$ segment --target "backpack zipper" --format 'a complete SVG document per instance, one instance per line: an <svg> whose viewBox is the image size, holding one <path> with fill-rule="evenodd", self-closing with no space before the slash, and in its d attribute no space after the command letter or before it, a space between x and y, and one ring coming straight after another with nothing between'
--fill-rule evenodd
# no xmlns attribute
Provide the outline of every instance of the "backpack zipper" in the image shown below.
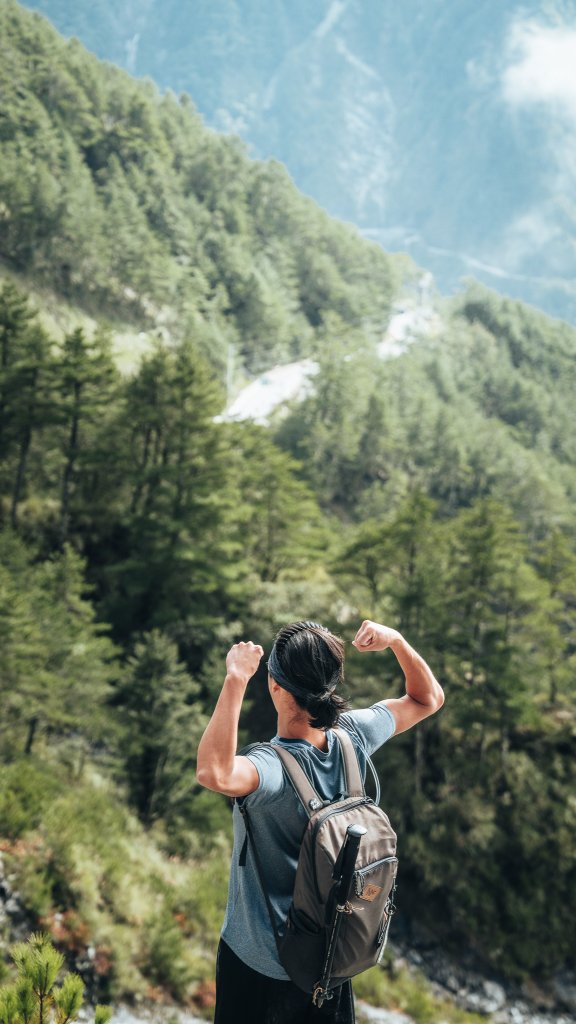
<svg viewBox="0 0 576 1024"><path fill-rule="evenodd" d="M398 859L394 854L376 861L372 862L364 867L359 869L354 872L355 886L355 892L358 897L362 896L359 890L358 882L361 876L375 870L382 865L388 863L397 863Z"/></svg>
<svg viewBox="0 0 576 1024"><path fill-rule="evenodd" d="M342 813L342 811L366 804L374 803L371 799L366 797L361 797L354 800L347 804L345 808L340 807L327 812L319 817L314 824L313 833L313 843L315 848L316 844L317 834L321 826L332 816L336 814ZM313 860L313 871L315 888L318 900L322 902L317 879L317 867L316 862L317 860L316 855Z"/></svg>

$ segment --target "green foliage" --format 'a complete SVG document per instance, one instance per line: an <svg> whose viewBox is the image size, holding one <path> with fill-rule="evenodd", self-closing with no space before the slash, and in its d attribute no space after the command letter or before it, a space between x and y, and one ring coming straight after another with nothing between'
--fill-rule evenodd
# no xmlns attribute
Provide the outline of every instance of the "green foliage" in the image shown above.
<svg viewBox="0 0 576 1024"><path fill-rule="evenodd" d="M0 635L4 654L0 678L4 705L3 726L6 748L12 751L19 736L22 750L30 754L39 732L47 731L64 737L80 726L86 736L97 739L103 727L102 709L114 672L111 662L115 652L103 629L95 621L94 611L84 596L85 586L82 561L70 548L39 565L34 563L33 556L15 536L7 531L0 535Z"/></svg>
<svg viewBox="0 0 576 1024"><path fill-rule="evenodd" d="M58 777L58 772L54 770L48 773L44 762L27 757L19 759L12 764L0 766L0 834L10 839L18 839L29 829L39 825L50 803L59 792L62 782Z"/></svg>
<svg viewBox="0 0 576 1024"><path fill-rule="evenodd" d="M243 506L239 511L243 519L244 553L261 581L275 583L282 577L302 578L306 576L324 559L329 533L311 489L299 477L301 466L287 454L278 449L264 429L245 424L240 431L235 429L239 459L237 487Z"/></svg>
<svg viewBox="0 0 576 1024"><path fill-rule="evenodd" d="M0 1020L5 1024L51 1024L67 1024L77 1018L83 1002L84 984L78 974L68 973L59 987L54 987L64 963L64 956L55 949L47 935L43 933L31 934L27 942L21 942L12 947L11 955L17 970L17 981L0 989ZM95 1019L111 1020L111 1010L98 1006Z"/></svg>
<svg viewBox="0 0 576 1024"><path fill-rule="evenodd" d="M109 1024L112 1017L112 1008L98 1004L97 1004L95 1008L95 1013L94 1024Z"/></svg>
<svg viewBox="0 0 576 1024"><path fill-rule="evenodd" d="M183 814L182 803L186 804L194 782L193 770L195 750L207 720L202 716L195 699L200 691L179 661L176 645L158 631L153 631L137 643L122 685L116 690L114 701L125 729L123 746L131 802L146 825L161 816L170 822L176 813Z"/></svg>
<svg viewBox="0 0 576 1024"><path fill-rule="evenodd" d="M130 813L116 791L101 778L70 784L63 776L58 794L45 804L42 823L15 844L5 843L5 861L26 906L67 956L87 958L93 965L92 992L113 1000L137 993L144 996L151 984L178 998L188 999L197 983L211 974L225 904L230 848L221 833L203 841L193 857L163 856L154 835L146 831ZM72 986L63 990L62 999L73 998ZM228 823L224 820L219 825L222 831Z"/></svg>
<svg viewBox="0 0 576 1024"><path fill-rule="evenodd" d="M205 130L189 99L159 95L151 83L138 83L113 66L100 64L74 40L65 43L46 22L6 0L0 10L0 30L4 43L0 85L4 101L0 130L3 154L0 176L0 255L9 265L44 282L67 298L148 324L167 314L172 331L181 338L193 329L201 335L206 354L216 365L225 366L228 346L233 346L247 366L255 370L271 360L308 352L314 332L334 313L350 326L381 324L386 320L395 280L391 261L378 246L366 244L352 228L333 223L315 204L299 195L283 167L250 161L239 142Z"/></svg>
<svg viewBox="0 0 576 1024"><path fill-rule="evenodd" d="M186 945L182 930L169 912L165 909L161 914L156 916L146 923L146 946L145 953L146 973L154 983L163 987L175 998L181 1000L185 998L192 979L191 968L185 957Z"/></svg>

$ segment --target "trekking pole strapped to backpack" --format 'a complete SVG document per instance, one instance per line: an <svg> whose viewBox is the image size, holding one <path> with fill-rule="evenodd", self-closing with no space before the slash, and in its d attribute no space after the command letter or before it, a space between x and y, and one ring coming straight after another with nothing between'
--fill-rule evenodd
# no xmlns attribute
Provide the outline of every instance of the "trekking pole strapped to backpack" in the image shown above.
<svg viewBox="0 0 576 1024"><path fill-rule="evenodd" d="M354 873L360 841L367 831L362 825L352 824L347 827L346 836L334 869L333 876L336 880L333 918L332 923L328 930L329 937L325 960L321 977L313 992L313 1003L320 1008L325 1000L332 998L329 988L330 979L343 913L352 913L348 901L354 877Z"/></svg>

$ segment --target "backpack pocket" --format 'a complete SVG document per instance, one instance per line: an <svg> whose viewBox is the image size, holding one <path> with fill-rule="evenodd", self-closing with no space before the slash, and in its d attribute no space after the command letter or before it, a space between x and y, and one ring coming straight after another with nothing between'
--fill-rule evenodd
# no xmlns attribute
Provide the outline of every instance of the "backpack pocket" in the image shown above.
<svg viewBox="0 0 576 1024"><path fill-rule="evenodd" d="M386 900L394 887L398 861L396 856L390 856L371 863L362 868L355 871L354 876L354 887L353 891L356 897L367 902L372 902L376 900L381 900L383 893Z"/></svg>
<svg viewBox="0 0 576 1024"><path fill-rule="evenodd" d="M334 978L352 977L377 963L384 953L393 906L390 896L394 888L398 861L394 855L370 863L355 871L352 890L349 900L350 912L344 916L334 963Z"/></svg>
<svg viewBox="0 0 576 1024"><path fill-rule="evenodd" d="M296 985L304 991L310 993L320 977L324 962L326 945L326 927L320 927L302 911L297 911L292 903L288 914L284 933L279 942L279 955L282 965Z"/></svg>

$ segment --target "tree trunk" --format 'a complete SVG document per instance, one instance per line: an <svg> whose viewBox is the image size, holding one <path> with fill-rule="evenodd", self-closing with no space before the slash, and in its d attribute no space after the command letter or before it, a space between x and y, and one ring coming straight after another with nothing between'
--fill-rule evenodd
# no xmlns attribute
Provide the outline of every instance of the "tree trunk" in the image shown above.
<svg viewBox="0 0 576 1024"><path fill-rule="evenodd" d="M20 446L20 452L12 498L10 518L12 528L16 530L18 518L18 508L20 501L25 474L27 458L31 442L32 432L29 419Z"/></svg>
<svg viewBox="0 0 576 1024"><path fill-rule="evenodd" d="M63 474L61 499L60 534L60 543L64 544L68 536L70 495L72 481L74 473L78 450L78 442L80 415L80 408L82 385L77 380L74 385L74 404L68 445L67 458Z"/></svg>
<svg viewBox="0 0 576 1024"><path fill-rule="evenodd" d="M421 797L422 791L422 784L424 773L424 734L420 728L414 729L414 782L416 795Z"/></svg>
<svg viewBox="0 0 576 1024"><path fill-rule="evenodd" d="M38 717L34 716L28 723L28 732L24 752L26 756L31 755L38 724Z"/></svg>

